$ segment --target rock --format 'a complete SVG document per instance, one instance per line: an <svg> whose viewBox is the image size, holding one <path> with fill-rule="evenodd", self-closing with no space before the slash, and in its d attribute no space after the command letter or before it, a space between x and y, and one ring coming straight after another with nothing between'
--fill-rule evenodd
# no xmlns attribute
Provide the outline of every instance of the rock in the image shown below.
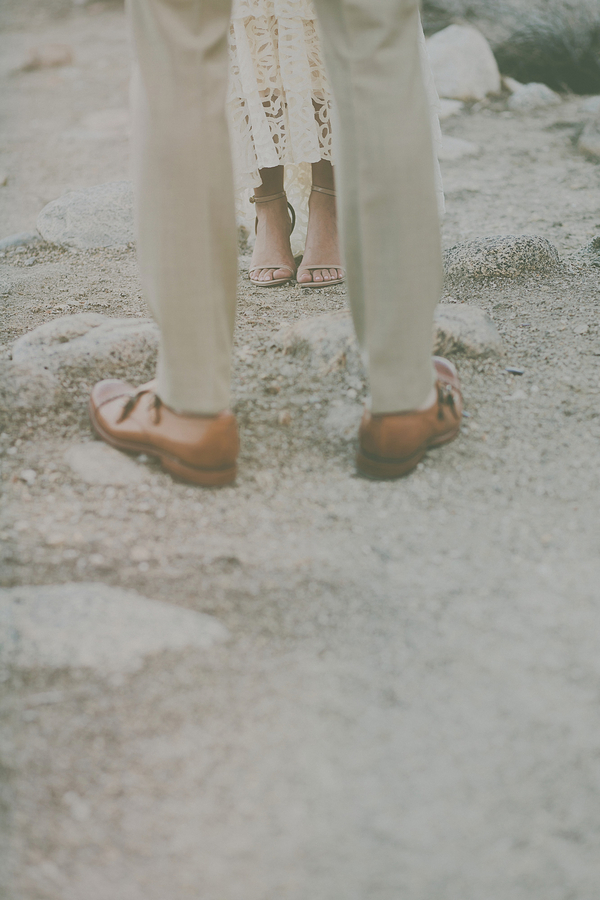
<svg viewBox="0 0 600 900"><path fill-rule="evenodd" d="M0 591L0 651L3 664L20 669L55 669L89 668L102 676L134 672L141 668L146 657L165 651L181 651L188 648L204 650L227 639L228 633L224 625L213 617L140 596L136 592L110 587L101 583L72 583L60 585L25 586Z"/></svg>
<svg viewBox="0 0 600 900"><path fill-rule="evenodd" d="M40 234L36 232L23 232L11 235L1 240L0 241L0 251L8 250L14 247L21 246L32 245L41 242Z"/></svg>
<svg viewBox="0 0 600 900"><path fill-rule="evenodd" d="M478 155L481 151L479 146L472 142L458 138L443 135L440 149L438 151L438 159L441 161L453 161L467 157L472 157Z"/></svg>
<svg viewBox="0 0 600 900"><path fill-rule="evenodd" d="M341 370L347 372L347 380L352 386L345 396L355 401L358 395L356 387L361 387L364 374L350 313L345 310L309 318L283 328L276 337L276 341L285 352L303 358L314 367L319 377ZM438 305L435 315L433 344L434 352L455 353L476 357L498 352L501 344L500 337L494 324L487 314L478 308L465 305ZM344 418L345 414L330 412L332 427L341 437L355 420Z"/></svg>
<svg viewBox="0 0 600 900"><path fill-rule="evenodd" d="M37 227L42 237L50 243L81 249L125 246L134 240L133 207L133 194L130 182L111 182L82 190L69 192L44 207L38 216Z"/></svg>
<svg viewBox="0 0 600 900"><path fill-rule="evenodd" d="M73 62L73 56L71 47L69 45L57 43L50 43L29 49L27 57L22 66L22 71L32 71L37 69L59 67L69 65Z"/></svg>
<svg viewBox="0 0 600 900"><path fill-rule="evenodd" d="M436 308L435 321L434 353L445 356L451 356L457 354L475 358L498 354L502 351L502 339L494 322L485 311L467 304L440 305Z"/></svg>
<svg viewBox="0 0 600 900"><path fill-rule="evenodd" d="M158 343L158 329L155 323L146 319L116 319L94 313L82 313L56 319L42 325L18 339L12 346L12 362L4 361L0 362L0 407L9 416L16 413L56 407L68 400L71 405L74 401L73 388L82 384L86 392L95 381L110 377L119 377L130 380L137 384L150 380L154 374Z"/></svg>
<svg viewBox="0 0 600 900"><path fill-rule="evenodd" d="M323 429L329 438L335 437L344 442L351 442L355 440L357 436L363 409L363 404L355 402L349 403L339 400L330 405L328 412L323 421Z"/></svg>
<svg viewBox="0 0 600 900"><path fill-rule="evenodd" d="M569 263L573 263L580 266L590 266L600 268L600 237L595 237L590 243L580 250L573 254L568 259Z"/></svg>
<svg viewBox="0 0 600 900"><path fill-rule="evenodd" d="M492 51L484 36L474 28L460 25L452 25L427 40L427 48L436 86L440 97L466 101L484 99L488 93L499 93L501 88L500 74Z"/></svg>
<svg viewBox="0 0 600 900"><path fill-rule="evenodd" d="M585 126L579 138L577 146L579 151L589 158L595 161L600 161L600 122L588 122Z"/></svg>
<svg viewBox="0 0 600 900"><path fill-rule="evenodd" d="M588 98L581 104L580 108L581 112L595 116L600 116L600 96L593 96Z"/></svg>
<svg viewBox="0 0 600 900"><path fill-rule="evenodd" d="M451 278L514 276L530 272L547 272L560 266L559 253L550 241L538 235L498 235L457 244L444 252L444 262L446 275Z"/></svg>
<svg viewBox="0 0 600 900"><path fill-rule="evenodd" d="M102 442L94 441L79 444L68 447L64 455L66 461L74 472L84 481L89 484L106 485L116 486L142 483L148 480L148 472L144 467L123 453Z"/></svg>
<svg viewBox="0 0 600 900"><path fill-rule="evenodd" d="M14 363L36 370L44 369L53 373L68 373L71 378L80 377L98 380L104 377L125 376L127 372L150 377L154 370L159 334L157 325L149 319L125 318L118 319L95 313L81 313L58 318L39 326L16 341L12 348L12 358Z"/></svg>
<svg viewBox="0 0 600 900"><path fill-rule="evenodd" d="M481 0L423 0L423 20L426 33L437 31L457 20L466 21L480 30L490 43L502 72L524 83L541 82L558 91L568 89L581 94L600 93L600 4L596 0Z"/></svg>
<svg viewBox="0 0 600 900"><path fill-rule="evenodd" d="M530 112L536 109L545 108L561 104L561 100L560 96L550 89L547 85L539 83L530 83L528 84L520 85L513 92L508 101L508 109L514 112Z"/></svg>
<svg viewBox="0 0 600 900"><path fill-rule="evenodd" d="M462 101L440 98L439 105L438 116L440 121L443 121L461 112L466 107Z"/></svg>
<svg viewBox="0 0 600 900"><path fill-rule="evenodd" d="M324 375L337 370L344 370L355 376L362 373L362 367L353 325L349 311L341 310L335 312L308 318L284 327L275 336L275 341L286 353L297 357L306 358Z"/></svg>
<svg viewBox="0 0 600 900"><path fill-rule="evenodd" d="M502 76L502 86L512 94L513 93L523 87L523 85L515 79L508 76Z"/></svg>

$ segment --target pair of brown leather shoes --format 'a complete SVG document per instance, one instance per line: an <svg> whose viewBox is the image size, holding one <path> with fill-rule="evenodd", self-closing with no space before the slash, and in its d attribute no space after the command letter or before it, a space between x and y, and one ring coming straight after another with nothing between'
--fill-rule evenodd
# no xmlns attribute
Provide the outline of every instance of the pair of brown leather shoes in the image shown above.
<svg viewBox="0 0 600 900"><path fill-rule="evenodd" d="M98 383L93 389L90 400L90 415L93 426L100 437L118 449L159 457L164 468L181 479L205 486L223 486L235 480L239 440L235 417L229 410L214 416L197 416L177 414L163 404L155 392L155 382L150 382L136 390L125 382L109 380ZM406 474L417 465L428 449L450 441L458 435L462 414L462 399L458 377L454 366L446 360L434 357L437 397L433 406L426 410L374 416L366 410L359 431L358 471L370 477L380 479L397 478Z"/></svg>

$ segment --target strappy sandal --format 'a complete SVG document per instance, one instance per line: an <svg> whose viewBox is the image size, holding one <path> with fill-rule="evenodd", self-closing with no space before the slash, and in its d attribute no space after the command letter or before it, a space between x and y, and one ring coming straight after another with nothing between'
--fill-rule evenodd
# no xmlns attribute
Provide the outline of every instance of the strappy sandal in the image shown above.
<svg viewBox="0 0 600 900"><path fill-rule="evenodd" d="M270 287L279 286L291 282L295 275L295 269L286 264L266 264L268 265L255 266L249 269L249 279L252 284L261 287ZM272 269L274 272L280 269L289 270L290 276L278 279L274 279L267 281L259 281L252 277L254 273L264 269ZM278 200L283 198L287 199L285 191L279 193L262 197L250 196L250 203L264 203ZM290 236L294 229L296 222L296 216L295 211L291 204L287 201L287 206L291 214L291 221ZM255 225L255 232L257 231L258 223L258 218L256 218Z"/></svg>
<svg viewBox="0 0 600 900"><path fill-rule="evenodd" d="M338 264L322 264L311 266L304 266L300 263L296 276L298 285L303 288L318 289L343 283L345 280L345 270ZM311 281L309 282L302 282L298 281L298 274L302 270L310 272L325 269L342 269L342 277L320 282ZM335 197L337 191L313 185L310 191L321 193Z"/></svg>

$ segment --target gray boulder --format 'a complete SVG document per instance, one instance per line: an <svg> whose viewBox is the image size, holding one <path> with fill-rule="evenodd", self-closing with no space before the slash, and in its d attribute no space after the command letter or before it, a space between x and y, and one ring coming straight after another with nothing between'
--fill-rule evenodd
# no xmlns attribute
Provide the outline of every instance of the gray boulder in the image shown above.
<svg viewBox="0 0 600 900"><path fill-rule="evenodd" d="M500 74L492 51L486 39L477 29L468 26L452 25L437 33L427 41L427 50L437 90L441 97L463 101L482 100L490 93L499 93L501 88Z"/></svg>
<svg viewBox="0 0 600 900"><path fill-rule="evenodd" d="M301 357L314 367L320 377L339 370L346 370L351 376L364 373L350 313L344 310L309 318L283 328L276 337L278 344L285 353ZM474 357L479 357L501 352L501 339L496 327L488 315L479 308L464 304L455 305L439 304L436 310L434 324L433 349L435 353L458 354Z"/></svg>
<svg viewBox="0 0 600 900"><path fill-rule="evenodd" d="M69 192L44 207L38 216L37 227L43 238L50 243L81 249L125 246L134 240L133 195L131 184L127 182L115 182L95 186L82 190Z"/></svg>
<svg viewBox="0 0 600 900"><path fill-rule="evenodd" d="M524 83L541 82L558 91L568 89L581 94L600 92L600 5L597 0L480 0L423 0L423 20L426 33L431 34L458 20L472 24L480 30L490 42L501 71Z"/></svg>
<svg viewBox="0 0 600 900"><path fill-rule="evenodd" d="M560 258L558 252L552 243L539 235L500 235L477 239L457 244L444 252L444 262L446 275L451 278L488 277L507 277L534 272L547 272L560 267Z"/></svg>
<svg viewBox="0 0 600 900"><path fill-rule="evenodd" d="M95 381L110 377L120 377L140 384L154 376L159 336L158 328L153 321L145 319L118 319L94 313L81 313L47 322L19 338L12 346L12 361L3 361L0 367L0 408L7 414L55 407L67 401L74 402L73 392L79 386L86 392Z"/></svg>
<svg viewBox="0 0 600 900"><path fill-rule="evenodd" d="M465 304L444 304L437 307L435 321L434 353L444 356L461 355L474 358L500 354L502 350L502 340L497 328L490 316L482 309Z"/></svg>
<svg viewBox="0 0 600 900"><path fill-rule="evenodd" d="M228 631L223 624L213 617L140 596L136 593L97 583L73 583L60 585L25 586L0 591L0 663L19 669L55 669L89 668L102 677L133 672L141 668L146 658L164 651L180 651L190 648L203 651L228 638Z"/></svg>
<svg viewBox="0 0 600 900"><path fill-rule="evenodd" d="M158 327L152 320L133 318L113 318L95 313L81 313L59 318L39 326L16 341L12 348L13 363L36 370L43 369L53 373L68 372L71 377L92 378L96 380L105 377L121 376L131 373L151 375L154 369L159 337Z"/></svg>
<svg viewBox="0 0 600 900"><path fill-rule="evenodd" d="M528 113L537 109L546 108L552 106L560 105L562 101L559 95L550 89L547 85L540 83L528 83L530 84L519 85L512 93L507 105L509 110L516 112Z"/></svg>

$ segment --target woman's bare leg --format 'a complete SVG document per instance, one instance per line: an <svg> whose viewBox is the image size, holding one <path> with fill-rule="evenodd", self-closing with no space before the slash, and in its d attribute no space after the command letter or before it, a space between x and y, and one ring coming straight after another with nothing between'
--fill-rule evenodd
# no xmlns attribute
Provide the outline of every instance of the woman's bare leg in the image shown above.
<svg viewBox="0 0 600 900"><path fill-rule="evenodd" d="M312 192L309 201L309 219L306 243L302 263L298 270L297 280L299 284L311 282L327 284L327 282L343 277L339 245L335 197L318 192ZM333 165L325 159L312 164L312 185L331 190L335 188ZM304 266L317 266L321 263L329 264L329 268L306 270Z"/></svg>
<svg viewBox="0 0 600 900"><path fill-rule="evenodd" d="M273 266L280 265L288 267L294 272L296 268L290 245L290 233L291 223L286 199L283 198L265 203L257 203L255 206L258 223L255 244L251 264L254 280L267 282L290 276L289 268L279 269ZM284 177L284 166L259 169L262 184L254 190L254 197L266 197L283 191Z"/></svg>

